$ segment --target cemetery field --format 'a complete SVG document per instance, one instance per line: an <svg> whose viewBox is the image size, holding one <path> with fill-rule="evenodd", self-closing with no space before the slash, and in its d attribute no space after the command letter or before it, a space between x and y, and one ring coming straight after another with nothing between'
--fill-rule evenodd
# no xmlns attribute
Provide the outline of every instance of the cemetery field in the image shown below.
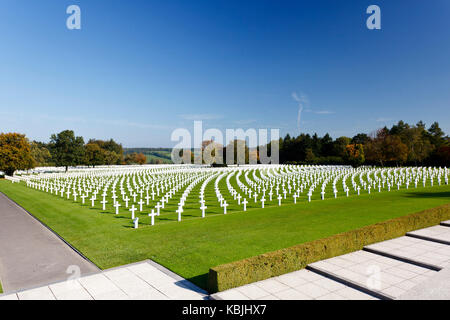
<svg viewBox="0 0 450 320"><path fill-rule="evenodd" d="M419 186L407 189L403 187L398 190L356 194L356 191L346 197L341 190L338 199L328 195L332 192L327 188L328 194L323 201L316 192L309 203L305 194L294 203L285 199L280 207L277 200L267 201L266 207L261 210L261 203L250 201L246 211L236 204L231 205L233 197L225 194L227 186L224 178L218 185L218 189L222 191L230 204L228 214L223 214L223 208L213 206L214 189L206 191L205 198L208 208L206 218L202 218L198 207L189 209L189 201L199 202L187 198L182 221L177 222L176 205L166 204L166 213L159 216L156 224L151 226L148 212L135 214L140 217L138 229L133 229L133 224L127 211L115 216L113 208L103 211L100 204L91 205L89 200L83 205L78 201L62 197L29 187L25 182L15 183L5 180L0 180L0 191L16 202L52 229L102 269L118 266L147 259L151 259L200 286L206 288L207 273L211 267L310 241L445 204L450 202L450 185ZM195 186L190 193L197 195L200 187ZM239 188L235 181L230 180L232 188ZM176 193L177 201L181 194ZM256 179L264 177L257 174Z"/></svg>

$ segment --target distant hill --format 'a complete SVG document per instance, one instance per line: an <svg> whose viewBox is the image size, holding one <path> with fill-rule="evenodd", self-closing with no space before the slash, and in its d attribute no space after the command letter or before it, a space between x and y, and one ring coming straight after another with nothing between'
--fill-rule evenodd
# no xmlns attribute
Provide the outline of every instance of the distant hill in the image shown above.
<svg viewBox="0 0 450 320"><path fill-rule="evenodd" d="M171 156L172 148L123 148L124 152L124 155L134 153L143 153L147 158L147 163L151 163L155 164L160 163L165 164L169 164L173 163L171 159Z"/></svg>

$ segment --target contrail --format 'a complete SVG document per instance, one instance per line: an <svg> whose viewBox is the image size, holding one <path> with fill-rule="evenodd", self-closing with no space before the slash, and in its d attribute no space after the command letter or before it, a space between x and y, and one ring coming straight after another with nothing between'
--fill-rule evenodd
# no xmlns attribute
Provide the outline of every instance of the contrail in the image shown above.
<svg viewBox="0 0 450 320"><path fill-rule="evenodd" d="M299 98L296 92L294 92L292 93L292 97L298 104L299 110L298 108L297 122L297 126L300 134L300 126L301 118L301 114L303 110L303 106L307 101L307 99L305 95L301 94L301 95Z"/></svg>

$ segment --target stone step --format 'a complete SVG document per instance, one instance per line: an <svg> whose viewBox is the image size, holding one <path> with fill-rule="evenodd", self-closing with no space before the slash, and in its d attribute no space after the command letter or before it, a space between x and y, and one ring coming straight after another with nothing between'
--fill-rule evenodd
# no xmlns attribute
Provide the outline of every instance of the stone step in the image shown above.
<svg viewBox="0 0 450 320"><path fill-rule="evenodd" d="M431 241L447 245L450 245L450 228L440 225L439 225L410 232L409 231L406 235L410 237L414 237L420 239Z"/></svg>
<svg viewBox="0 0 450 320"><path fill-rule="evenodd" d="M446 220L448 221L444 221L440 223L441 226L450 227L450 220Z"/></svg>
<svg viewBox="0 0 450 320"><path fill-rule="evenodd" d="M450 263L450 246L443 244L411 237L404 236L402 237L366 246L363 250L388 257L412 264L427 268L431 270L439 271L448 264Z"/></svg>
<svg viewBox="0 0 450 320"><path fill-rule="evenodd" d="M429 277L438 272L423 267L395 259L361 250L340 256L317 262L309 265L308 269L359 290L371 295L380 299L391 300L397 298L411 288L425 280Z"/></svg>

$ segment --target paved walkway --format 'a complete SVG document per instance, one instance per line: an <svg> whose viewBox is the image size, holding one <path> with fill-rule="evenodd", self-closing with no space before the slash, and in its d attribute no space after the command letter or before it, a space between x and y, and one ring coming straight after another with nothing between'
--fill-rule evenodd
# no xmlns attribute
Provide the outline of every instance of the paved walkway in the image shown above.
<svg viewBox="0 0 450 320"><path fill-rule="evenodd" d="M214 294L211 298L224 300L233 299L281 299L285 300L292 299L298 300L325 299L353 300L372 299L450 299L450 245L444 243L450 239L450 227L443 225L418 230L410 233L406 236L374 244L366 247L362 250L313 263L305 269Z"/></svg>
<svg viewBox="0 0 450 320"><path fill-rule="evenodd" d="M443 243L444 244L450 245L450 227L441 225L437 225L439 226L435 226L407 233L407 235L418 238L430 241Z"/></svg>
<svg viewBox="0 0 450 320"><path fill-rule="evenodd" d="M67 279L71 274L66 273L69 266L75 266L79 268L81 275L91 274L100 271L97 267L83 258L52 232L3 194L0 192L0 277L4 292L12 292Z"/></svg>
<svg viewBox="0 0 450 320"><path fill-rule="evenodd" d="M203 300L208 298L208 293L186 280L155 263L150 260L107 270L97 274L82 277L78 279L56 283L41 287L12 294L4 295L0 295L0 300L165 300L169 299L196 300Z"/></svg>

